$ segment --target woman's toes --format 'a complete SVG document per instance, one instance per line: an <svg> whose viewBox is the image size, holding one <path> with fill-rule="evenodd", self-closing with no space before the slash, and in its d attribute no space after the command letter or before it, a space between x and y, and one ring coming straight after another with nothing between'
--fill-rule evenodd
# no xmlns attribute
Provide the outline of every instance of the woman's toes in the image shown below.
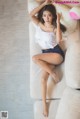
<svg viewBox="0 0 80 119"><path fill-rule="evenodd" d="M46 104L43 110L43 115L46 117L48 117L48 109Z"/></svg>
<svg viewBox="0 0 80 119"><path fill-rule="evenodd" d="M59 81L59 76L57 74L54 79L54 80L57 84Z"/></svg>
<svg viewBox="0 0 80 119"><path fill-rule="evenodd" d="M45 111L43 113L44 117L48 117L48 111L43 110Z"/></svg>
<svg viewBox="0 0 80 119"><path fill-rule="evenodd" d="M52 76L56 84L57 83L59 82L59 77L54 71L52 75Z"/></svg>

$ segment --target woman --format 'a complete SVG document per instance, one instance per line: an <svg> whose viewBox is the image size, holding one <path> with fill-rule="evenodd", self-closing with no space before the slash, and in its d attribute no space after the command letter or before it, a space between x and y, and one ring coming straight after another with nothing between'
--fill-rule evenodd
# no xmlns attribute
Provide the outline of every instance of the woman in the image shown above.
<svg viewBox="0 0 80 119"><path fill-rule="evenodd" d="M54 70L55 66L61 64L64 60L64 53L60 47L59 45L61 41L62 37L62 32L65 32L66 30L66 28L61 24L60 23L60 19L61 15L59 14L56 15L56 10L53 4L54 3L50 3L49 5L49 0L46 0L46 1L32 11L31 11L30 15L32 20L36 26L36 31L37 43L41 46L42 50L42 53L40 54L38 54L32 57L33 61L42 68L42 78L41 76L42 84L41 82L42 86L42 94L43 108L43 112L44 116L48 116L48 110L46 102L46 97L47 85L47 81L50 74L56 83L59 82L59 79L57 75Z"/></svg>

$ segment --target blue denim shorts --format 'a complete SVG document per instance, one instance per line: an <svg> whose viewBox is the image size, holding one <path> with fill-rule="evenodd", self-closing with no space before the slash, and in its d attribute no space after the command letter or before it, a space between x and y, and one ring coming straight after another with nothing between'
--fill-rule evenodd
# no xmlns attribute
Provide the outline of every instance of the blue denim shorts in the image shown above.
<svg viewBox="0 0 80 119"><path fill-rule="evenodd" d="M57 45L53 48L48 49L44 49L43 48L42 53L58 53L63 57L63 61L65 56L65 55L63 51L59 45Z"/></svg>

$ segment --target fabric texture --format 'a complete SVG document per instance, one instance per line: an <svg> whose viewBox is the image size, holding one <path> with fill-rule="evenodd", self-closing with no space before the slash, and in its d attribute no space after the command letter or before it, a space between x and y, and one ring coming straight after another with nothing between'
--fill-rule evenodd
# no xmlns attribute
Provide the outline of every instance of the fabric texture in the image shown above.
<svg viewBox="0 0 80 119"><path fill-rule="evenodd" d="M80 30L80 24L78 21L78 27L76 31L68 37L68 43L69 41L67 52L66 50L65 64L65 70L66 82L68 86L74 88L75 89L76 88L80 88L80 34L79 36Z"/></svg>
<svg viewBox="0 0 80 119"><path fill-rule="evenodd" d="M36 28L35 38L36 36L36 41L41 47L43 49L53 48L57 45L56 36L54 33L55 32L46 32L41 29L39 25L38 27L37 24L35 28Z"/></svg>
<svg viewBox="0 0 80 119"><path fill-rule="evenodd" d="M57 111L56 118L54 119L65 119L63 118L68 119L80 119L80 89L79 91L71 88L67 87L64 92L61 100Z"/></svg>

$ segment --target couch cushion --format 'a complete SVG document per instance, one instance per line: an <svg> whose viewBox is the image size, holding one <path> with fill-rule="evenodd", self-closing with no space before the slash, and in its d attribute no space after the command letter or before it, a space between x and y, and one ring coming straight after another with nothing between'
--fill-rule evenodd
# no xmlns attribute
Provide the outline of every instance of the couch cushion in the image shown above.
<svg viewBox="0 0 80 119"><path fill-rule="evenodd" d="M66 52L65 63L65 71L66 81L67 85L73 88L80 88L80 36L79 38L80 34L79 36L80 31L79 27L73 34L69 35L68 40L68 44L69 42L68 47Z"/></svg>
<svg viewBox="0 0 80 119"><path fill-rule="evenodd" d="M64 92L63 95L63 96L60 102L56 116L56 118L54 119L80 119L80 90L75 90L68 87L67 87Z"/></svg>
<svg viewBox="0 0 80 119"><path fill-rule="evenodd" d="M36 0L28 0L28 12L32 11L33 9L39 5L38 1L37 3Z"/></svg>

